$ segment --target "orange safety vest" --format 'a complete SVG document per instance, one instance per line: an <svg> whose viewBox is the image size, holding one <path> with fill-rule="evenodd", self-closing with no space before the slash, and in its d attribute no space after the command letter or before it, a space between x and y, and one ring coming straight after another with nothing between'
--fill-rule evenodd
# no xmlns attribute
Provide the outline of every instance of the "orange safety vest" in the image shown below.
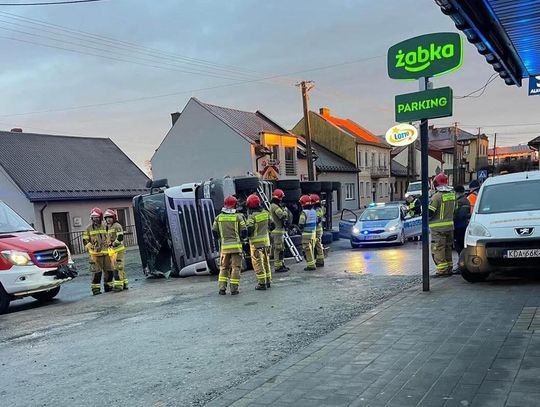
<svg viewBox="0 0 540 407"><path fill-rule="evenodd" d="M474 207L477 200L477 193L470 193L467 198L470 204L471 208L471 215L474 211Z"/></svg>

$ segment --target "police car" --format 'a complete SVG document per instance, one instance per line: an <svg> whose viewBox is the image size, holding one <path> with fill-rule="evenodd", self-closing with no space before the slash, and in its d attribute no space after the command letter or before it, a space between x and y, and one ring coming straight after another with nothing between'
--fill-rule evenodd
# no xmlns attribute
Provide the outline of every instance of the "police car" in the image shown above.
<svg viewBox="0 0 540 407"><path fill-rule="evenodd" d="M364 245L377 244L398 244L403 245L407 240L422 236L421 235L422 224L420 216L414 217L408 217L406 213L406 207L400 203L380 203L376 204L371 204L359 217L353 212L348 210L344 210L339 223L340 237L350 240L352 248L357 248ZM352 215L350 219L343 219L346 214Z"/></svg>

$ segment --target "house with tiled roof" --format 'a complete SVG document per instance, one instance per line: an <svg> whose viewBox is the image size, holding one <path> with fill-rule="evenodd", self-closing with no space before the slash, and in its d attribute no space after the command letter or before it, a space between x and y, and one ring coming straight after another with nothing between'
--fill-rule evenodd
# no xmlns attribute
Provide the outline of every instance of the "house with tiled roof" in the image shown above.
<svg viewBox="0 0 540 407"><path fill-rule="evenodd" d="M172 126L151 159L153 177L158 178L167 178L170 185L178 185L189 182L197 182L225 176L239 176L257 172L264 177L265 169L271 166L277 169L279 179L297 179L307 177L307 166L305 140L289 131L265 114L258 110L254 112L219 106L203 102L191 97L181 113L174 113Z"/></svg>
<svg viewBox="0 0 540 407"><path fill-rule="evenodd" d="M20 129L0 132L0 199L9 205L38 230L53 235L71 245L77 243L68 240L77 232L81 232L88 224L90 211L94 207L117 209L121 222L126 226L133 224L132 197L147 192L146 183L149 179L112 140L105 138L78 137L28 133L24 132Z"/></svg>
<svg viewBox="0 0 540 407"><path fill-rule="evenodd" d="M329 108L324 107L318 112L309 111L310 128L312 140L356 167L358 171L355 185L349 185L346 193L358 196L359 207L364 207L373 202L386 202L392 199L394 186L390 171L390 154L391 148L378 137L362 126L351 120L338 117L332 114ZM304 119L302 118L291 131L296 134L304 136Z"/></svg>

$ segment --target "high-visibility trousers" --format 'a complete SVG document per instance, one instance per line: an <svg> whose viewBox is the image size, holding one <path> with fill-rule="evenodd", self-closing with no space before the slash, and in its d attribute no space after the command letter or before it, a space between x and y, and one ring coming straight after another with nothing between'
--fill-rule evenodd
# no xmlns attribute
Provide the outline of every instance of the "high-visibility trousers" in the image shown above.
<svg viewBox="0 0 540 407"><path fill-rule="evenodd" d="M322 242L323 229L319 230L317 230L316 235L316 239L314 243L314 253L316 261L316 265L321 266L325 265L324 264L324 248Z"/></svg>
<svg viewBox="0 0 540 407"><path fill-rule="evenodd" d="M271 233L273 243L272 250L273 248L274 266L277 269L284 267L284 252L285 248L284 243L284 230L273 230Z"/></svg>
<svg viewBox="0 0 540 407"><path fill-rule="evenodd" d="M271 284L272 275L269 256L269 247L257 248L250 244L250 250L253 269L256 275L258 284L263 285Z"/></svg>
<svg viewBox="0 0 540 407"><path fill-rule="evenodd" d="M237 292L239 288L242 257L242 253L221 253L220 262L220 271L218 279L219 290L226 290L228 285L229 285L231 293Z"/></svg>
<svg viewBox="0 0 540 407"><path fill-rule="evenodd" d="M110 291L113 287L113 276L111 263L108 255L90 255L89 260L90 271L92 275L91 289L93 293L101 292L101 285L102 275L104 281L105 291Z"/></svg>
<svg viewBox="0 0 540 407"><path fill-rule="evenodd" d="M316 263L314 255L314 249L316 237L315 232L304 232L302 235L302 248L304 253L304 257L306 261L308 267L315 267Z"/></svg>
<svg viewBox="0 0 540 407"><path fill-rule="evenodd" d="M453 268L452 250L453 242L453 231L439 231L435 228L431 228L431 249L433 260L435 264L437 274L443 274L451 272Z"/></svg>

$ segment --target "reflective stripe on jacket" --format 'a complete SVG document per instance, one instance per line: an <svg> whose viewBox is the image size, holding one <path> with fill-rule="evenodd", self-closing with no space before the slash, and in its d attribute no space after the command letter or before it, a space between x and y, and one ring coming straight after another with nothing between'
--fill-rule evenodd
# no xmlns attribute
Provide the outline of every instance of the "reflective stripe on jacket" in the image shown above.
<svg viewBox="0 0 540 407"><path fill-rule="evenodd" d="M284 222L288 219L288 214L287 210L275 203L271 203L270 208L270 215L272 222L275 226L271 233L274 234L284 234Z"/></svg>
<svg viewBox="0 0 540 407"><path fill-rule="evenodd" d="M226 214L228 213L220 213L215 219L213 225L213 230L219 233L222 253L242 253L242 246L241 235L246 229L246 224L242 215L238 213Z"/></svg>
<svg viewBox="0 0 540 407"><path fill-rule="evenodd" d="M300 215L299 224L301 226L303 226L303 236L308 236L313 235L314 239L317 225L317 212L313 209L308 209L302 211Z"/></svg>
<svg viewBox="0 0 540 407"><path fill-rule="evenodd" d="M116 253L123 251L125 251L124 241L123 240L124 234L122 226L117 222L110 226L106 225L107 247L111 250Z"/></svg>
<svg viewBox="0 0 540 407"><path fill-rule="evenodd" d="M256 248L270 247L269 227L270 221L270 215L267 211L263 210L261 211L257 211L252 213L248 216L247 225L249 233L249 243Z"/></svg>
<svg viewBox="0 0 540 407"><path fill-rule="evenodd" d="M454 228L454 214L456 206L456 193L448 191L437 191L431 198L429 205L430 214L431 214L429 225L430 228L439 230L440 231L452 231Z"/></svg>
<svg viewBox="0 0 540 407"><path fill-rule="evenodd" d="M326 214L326 208L322 206L316 209L317 219L317 225L316 230L317 236L319 236L323 234L323 224L324 218Z"/></svg>
<svg viewBox="0 0 540 407"><path fill-rule="evenodd" d="M96 225L92 223L86 227L86 229L82 236L83 237L83 241L90 255L100 256L108 254L107 232L103 223Z"/></svg>

